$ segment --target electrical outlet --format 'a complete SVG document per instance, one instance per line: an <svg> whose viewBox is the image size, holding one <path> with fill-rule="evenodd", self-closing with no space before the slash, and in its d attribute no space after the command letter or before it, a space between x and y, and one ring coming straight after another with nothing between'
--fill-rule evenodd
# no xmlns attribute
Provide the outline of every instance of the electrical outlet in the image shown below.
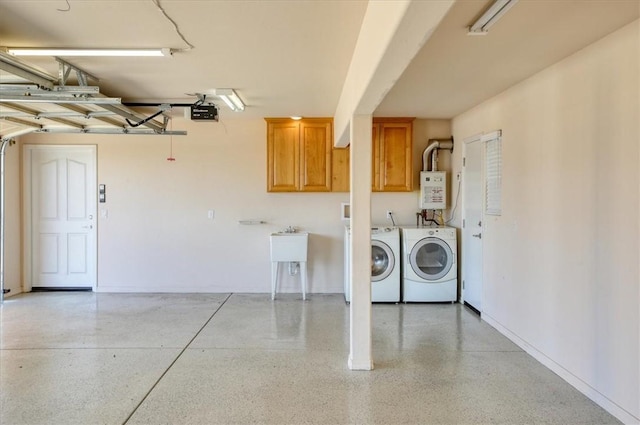
<svg viewBox="0 0 640 425"><path fill-rule="evenodd" d="M391 219L392 217L393 212L391 210L387 210L386 213L386 215L387 219Z"/></svg>
<svg viewBox="0 0 640 425"><path fill-rule="evenodd" d="M460 181L461 177L461 173L459 172L457 173L456 174L456 180L459 181Z"/></svg>
<svg viewBox="0 0 640 425"><path fill-rule="evenodd" d="M208 210L208 214L207 215L208 219L213 220L215 215L215 210Z"/></svg>

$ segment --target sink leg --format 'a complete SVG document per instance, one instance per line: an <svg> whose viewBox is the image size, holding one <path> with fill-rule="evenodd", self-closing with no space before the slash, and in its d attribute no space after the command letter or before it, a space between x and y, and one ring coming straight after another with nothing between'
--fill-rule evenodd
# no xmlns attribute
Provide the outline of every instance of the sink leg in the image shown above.
<svg viewBox="0 0 640 425"><path fill-rule="evenodd" d="M271 287L272 291L271 292L272 300L276 299L275 298L277 284L278 270L279 263L277 262L272 262L271 265Z"/></svg>
<svg viewBox="0 0 640 425"><path fill-rule="evenodd" d="M307 280L307 263L306 261L302 261L301 263L300 261L300 277L301 281L302 291L303 300L306 300Z"/></svg>

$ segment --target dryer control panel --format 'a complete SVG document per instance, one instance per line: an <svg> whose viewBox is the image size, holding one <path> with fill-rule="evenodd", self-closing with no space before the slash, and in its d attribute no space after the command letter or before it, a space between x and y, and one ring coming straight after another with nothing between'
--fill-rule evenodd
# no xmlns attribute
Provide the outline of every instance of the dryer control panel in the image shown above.
<svg viewBox="0 0 640 425"><path fill-rule="evenodd" d="M422 171L420 174L420 200L419 205L420 209L438 209L442 210L446 209L446 204L447 200L446 193L446 172L442 171L437 171L433 172L427 171Z"/></svg>

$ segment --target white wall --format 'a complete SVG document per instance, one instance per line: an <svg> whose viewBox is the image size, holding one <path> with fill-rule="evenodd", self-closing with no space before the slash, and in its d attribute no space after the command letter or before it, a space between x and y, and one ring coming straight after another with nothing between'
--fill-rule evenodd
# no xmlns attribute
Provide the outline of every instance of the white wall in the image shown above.
<svg viewBox="0 0 640 425"><path fill-rule="evenodd" d="M108 218L98 218L98 291L175 292L270 292L269 234L292 225L311 232L309 251L309 290L316 293L343 292L343 242L344 224L340 217L340 203L349 201L349 193L266 193L266 125L264 120L236 119L218 123L194 122L176 119L172 128L188 130L188 136L173 136L174 163L167 161L170 151L170 137L33 134L21 137L21 143L72 144L96 144L98 148L98 182L107 186L107 203L98 205L98 210L107 209ZM391 224L384 213L389 209L394 211L398 224L413 224L418 206L418 173L422 152L429 138L450 136L450 122L445 120L416 120L414 132L415 191L411 193L374 194L372 198L373 223ZM299 291L299 280L285 276L282 291ZM247 219L265 220L265 225L241 225L238 221ZM211 209L215 210L215 220L209 220L206 213ZM442 154L443 166L448 164L448 154ZM12 225L19 228L14 218Z"/></svg>
<svg viewBox="0 0 640 425"><path fill-rule="evenodd" d="M540 360L624 421L634 423L640 422L639 275L639 112L639 25L636 21L475 108L454 118L452 125L454 136L459 140L482 132L503 129L503 216L485 218L483 274L483 318L514 339ZM461 168L461 150L454 152L454 171Z"/></svg>

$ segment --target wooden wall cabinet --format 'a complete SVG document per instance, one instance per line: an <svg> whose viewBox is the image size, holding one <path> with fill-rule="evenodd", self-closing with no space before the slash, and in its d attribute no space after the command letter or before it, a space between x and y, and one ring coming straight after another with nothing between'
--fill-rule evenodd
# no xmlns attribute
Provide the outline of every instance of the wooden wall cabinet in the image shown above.
<svg viewBox="0 0 640 425"><path fill-rule="evenodd" d="M314 192L322 192L331 191L332 181L333 119L329 118L314 118L298 120L279 118L267 118L267 191L272 192L293 192L297 191Z"/></svg>
<svg viewBox="0 0 640 425"><path fill-rule="evenodd" d="M372 192L408 192L412 190L412 174L413 118L374 118L372 133Z"/></svg>
<svg viewBox="0 0 640 425"><path fill-rule="evenodd" d="M350 191L349 148L333 148L333 118L309 118L296 121L288 118L267 118L267 191L272 192L346 192ZM372 139L372 192L408 192L412 190L412 174L413 118L373 118Z"/></svg>
<svg viewBox="0 0 640 425"><path fill-rule="evenodd" d="M412 182L413 122L414 118L373 118L372 139L372 192L407 192L412 190ZM334 149L333 191L341 191L348 192L350 188L349 148Z"/></svg>

